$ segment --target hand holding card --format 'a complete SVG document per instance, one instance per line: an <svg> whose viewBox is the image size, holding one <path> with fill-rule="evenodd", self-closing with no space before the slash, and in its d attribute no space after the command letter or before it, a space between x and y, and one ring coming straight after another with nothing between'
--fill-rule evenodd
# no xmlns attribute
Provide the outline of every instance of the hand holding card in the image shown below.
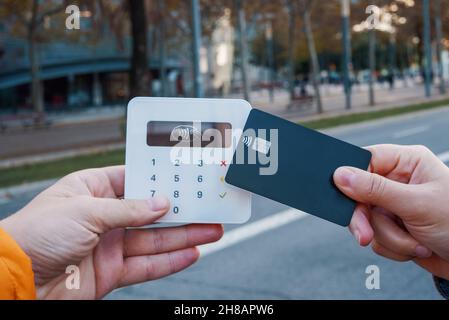
<svg viewBox="0 0 449 320"><path fill-rule="evenodd" d="M344 195L334 186L332 178L334 171L341 166L351 166L367 170L372 154L368 151L261 111L253 109L250 113L244 129L244 135L247 141L257 142L257 146L247 143L242 139L226 176L226 182L252 192L298 209L343 226L348 226L356 203ZM237 153L242 149L246 150L246 158L243 162ZM271 146L267 154L267 145Z"/></svg>

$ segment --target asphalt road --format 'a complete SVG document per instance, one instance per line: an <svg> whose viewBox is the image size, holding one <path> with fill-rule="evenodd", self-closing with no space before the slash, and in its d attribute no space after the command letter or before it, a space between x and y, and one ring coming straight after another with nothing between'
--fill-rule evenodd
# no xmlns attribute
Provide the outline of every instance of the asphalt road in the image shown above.
<svg viewBox="0 0 449 320"><path fill-rule="evenodd" d="M13 130L0 134L0 159L7 159L17 157L33 155L56 151L86 147L89 147L94 145L111 143L124 141L121 128L121 118L89 122L57 125L47 128L32 130L20 130L22 129Z"/></svg>
<svg viewBox="0 0 449 320"><path fill-rule="evenodd" d="M254 197L251 223L262 222L252 236L245 239L245 234L249 225L226 227L227 234L236 233L236 238L222 247L216 247L191 268L171 277L114 291L106 298L113 299L330 299L441 299L433 286L431 276L412 263L397 263L378 257L368 248L360 248L347 230L313 217L290 219L289 223L277 225L271 217L289 209L272 201L258 197ZM422 144L427 146L437 154L449 152L449 108L444 109L340 128L327 131L331 135L361 146L379 143L414 144ZM380 270L380 290L368 290L365 286L366 277L365 270L368 265L377 265ZM31 192L6 203L0 204L0 217L13 212L26 203L36 192ZM298 185L298 192L304 186Z"/></svg>

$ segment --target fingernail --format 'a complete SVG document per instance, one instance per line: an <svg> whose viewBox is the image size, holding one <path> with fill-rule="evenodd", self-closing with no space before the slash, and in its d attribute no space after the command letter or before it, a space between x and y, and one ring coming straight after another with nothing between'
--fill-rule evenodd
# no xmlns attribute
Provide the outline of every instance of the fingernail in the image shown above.
<svg viewBox="0 0 449 320"><path fill-rule="evenodd" d="M428 258L432 255L432 251L425 247L421 245L417 245L419 246L416 246L415 251L416 256L420 258Z"/></svg>
<svg viewBox="0 0 449 320"><path fill-rule="evenodd" d="M361 245L361 236L359 231L357 230L354 231L354 236L356 239L359 245L360 243Z"/></svg>
<svg viewBox="0 0 449 320"><path fill-rule="evenodd" d="M213 226L206 229L205 236L209 239L215 239L219 237L223 234L223 227L221 226Z"/></svg>
<svg viewBox="0 0 449 320"><path fill-rule="evenodd" d="M347 167L340 167L335 171L334 176L335 183L341 186L346 187L350 187L354 173L352 170Z"/></svg>
<svg viewBox="0 0 449 320"><path fill-rule="evenodd" d="M167 198L163 197L155 197L153 198L148 200L148 205L149 203L150 210L155 211L161 211L167 209L169 206L169 202Z"/></svg>
<svg viewBox="0 0 449 320"><path fill-rule="evenodd" d="M199 255L199 252L197 248L191 248L187 250L186 250L184 254L188 261L189 260L194 260L198 259Z"/></svg>

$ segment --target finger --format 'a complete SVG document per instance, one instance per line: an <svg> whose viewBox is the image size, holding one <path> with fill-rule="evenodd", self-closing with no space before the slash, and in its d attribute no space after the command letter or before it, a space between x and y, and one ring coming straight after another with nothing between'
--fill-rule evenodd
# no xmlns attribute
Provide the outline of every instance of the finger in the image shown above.
<svg viewBox="0 0 449 320"><path fill-rule="evenodd" d="M83 212L88 213L87 221L97 233L102 233L116 228L125 227L138 227L150 224L162 217L168 211L169 205L169 201L164 197L155 197L148 200L125 200L101 198L90 198L86 201L82 201L82 205L87 206Z"/></svg>
<svg viewBox="0 0 449 320"><path fill-rule="evenodd" d="M405 146L388 144L382 144L366 147L366 149L370 151L372 155L369 171L384 176L399 168L400 162L406 160L405 158L409 153L409 148Z"/></svg>
<svg viewBox="0 0 449 320"><path fill-rule="evenodd" d="M122 197L124 194L125 168L124 164L119 166L114 166L106 167L101 169L107 177L110 183L111 188L114 193L117 197Z"/></svg>
<svg viewBox="0 0 449 320"><path fill-rule="evenodd" d="M399 254L388 249L383 246L374 239L371 244L372 248L372 249L375 253L388 259L403 262L408 261L413 259L413 257Z"/></svg>
<svg viewBox="0 0 449 320"><path fill-rule="evenodd" d="M423 259L422 258L418 258L414 259L414 262L431 273L432 275L449 280L449 261L447 261L435 254L434 253L431 257Z"/></svg>
<svg viewBox="0 0 449 320"><path fill-rule="evenodd" d="M440 177L434 172L439 172L434 167L441 167L447 170L445 164L426 147L421 145L402 146L398 145L385 144L372 146L366 148L372 153L372 158L370 164L370 171L389 178L398 182L409 183L410 179L418 165L428 166L428 176L426 180L431 181ZM426 182L426 181L421 181L421 183Z"/></svg>
<svg viewBox="0 0 449 320"><path fill-rule="evenodd" d="M178 272L188 267L198 260L199 256L199 252L195 247L186 249L154 255L129 257L124 260L124 271L123 276L119 283L119 287L121 287L161 278Z"/></svg>
<svg viewBox="0 0 449 320"><path fill-rule="evenodd" d="M73 174L81 179L87 187L91 195L95 197L107 197L111 198L122 197L124 194L125 166L122 165L118 166L113 166L101 168L92 169L88 169L77 172Z"/></svg>
<svg viewBox="0 0 449 320"><path fill-rule="evenodd" d="M421 245L407 232L398 226L392 218L386 215L377 212L373 209L371 217L371 221L375 234L375 238L378 243L390 251L402 256L426 258L430 257L432 254L431 250Z"/></svg>
<svg viewBox="0 0 449 320"><path fill-rule="evenodd" d="M185 226L165 228L153 228L141 230L127 230L124 242L124 257L143 255L149 255L173 251L213 242L219 240L223 234L223 229L222 225L204 225L195 224Z"/></svg>
<svg viewBox="0 0 449 320"><path fill-rule="evenodd" d="M417 196L419 186L415 185L409 185L393 181L382 176L352 167L341 167L336 170L334 174L334 181L337 187L345 194L349 197L361 203L379 206L393 212L402 218L402 215L406 215L410 212L416 211L418 197Z"/></svg>
<svg viewBox="0 0 449 320"><path fill-rule="evenodd" d="M369 209L365 205L359 204L355 210L349 226L349 229L358 242L362 246L367 246L373 240L374 232L370 224L369 219Z"/></svg>

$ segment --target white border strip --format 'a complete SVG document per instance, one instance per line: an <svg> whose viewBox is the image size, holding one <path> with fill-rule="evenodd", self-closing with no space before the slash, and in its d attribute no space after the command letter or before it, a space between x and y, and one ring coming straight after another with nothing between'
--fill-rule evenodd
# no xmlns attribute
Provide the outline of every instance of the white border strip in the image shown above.
<svg viewBox="0 0 449 320"><path fill-rule="evenodd" d="M449 161L449 151L445 151L447 152L442 153L438 155L437 155L440 160L445 163Z"/></svg>

